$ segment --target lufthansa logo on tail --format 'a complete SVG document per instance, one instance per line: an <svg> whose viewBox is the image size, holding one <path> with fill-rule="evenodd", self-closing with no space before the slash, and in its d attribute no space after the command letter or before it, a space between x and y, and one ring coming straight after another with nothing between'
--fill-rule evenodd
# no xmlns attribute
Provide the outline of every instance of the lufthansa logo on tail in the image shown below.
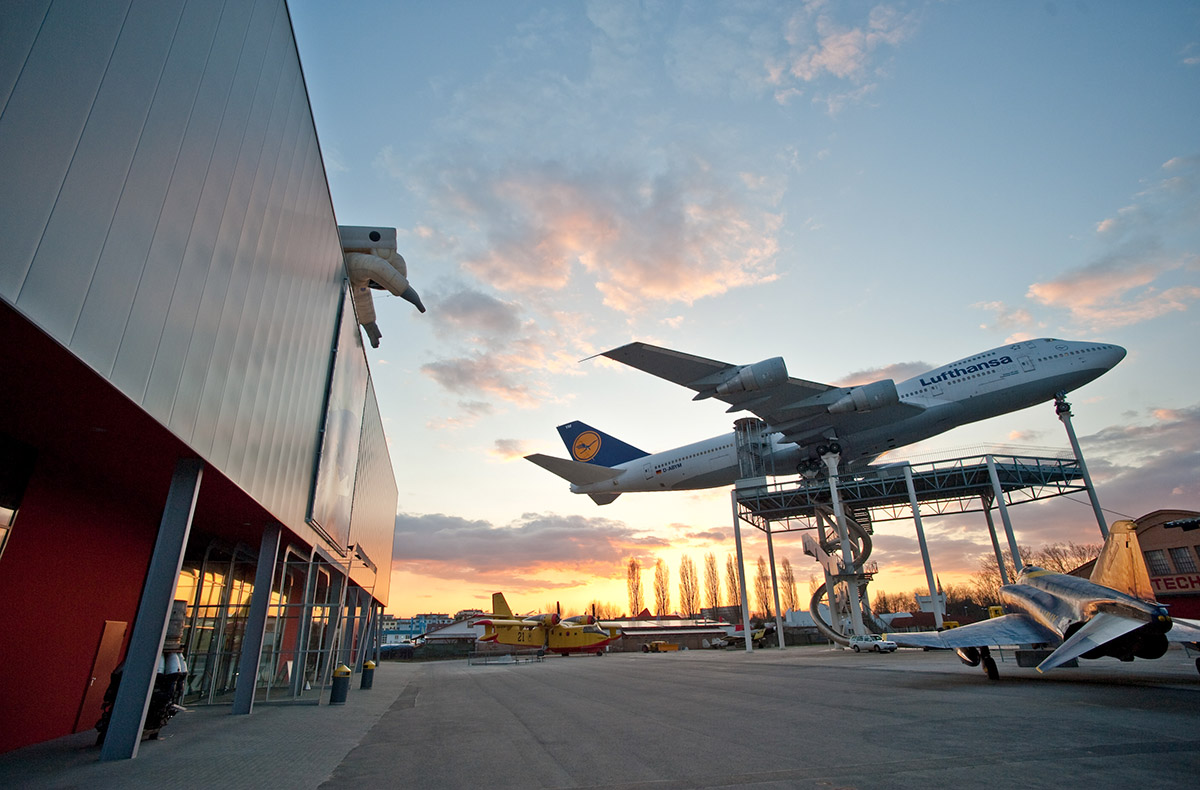
<svg viewBox="0 0 1200 790"><path fill-rule="evenodd" d="M601 442L600 436L594 431L585 431L577 436L574 440L572 447L572 454L576 460L583 462L590 461L596 455L600 448Z"/></svg>

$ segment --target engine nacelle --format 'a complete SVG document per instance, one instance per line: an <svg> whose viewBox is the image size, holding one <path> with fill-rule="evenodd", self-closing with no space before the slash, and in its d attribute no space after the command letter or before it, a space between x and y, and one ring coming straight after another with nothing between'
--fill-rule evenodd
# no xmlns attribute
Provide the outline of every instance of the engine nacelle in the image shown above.
<svg viewBox="0 0 1200 790"><path fill-rule="evenodd" d="M724 381L716 387L716 395L728 395L741 392L751 392L783 384L787 381L788 375L784 361L782 357L776 357L753 364L741 367Z"/></svg>
<svg viewBox="0 0 1200 790"><path fill-rule="evenodd" d="M980 650L976 647L966 647L962 648L956 648L955 652L963 663L971 667L977 667L981 662L982 656Z"/></svg>
<svg viewBox="0 0 1200 790"><path fill-rule="evenodd" d="M533 624L540 624L544 626L550 627L558 625L561 619L559 615L555 613L550 613L546 614L538 614L523 618L523 622Z"/></svg>
<svg viewBox="0 0 1200 790"><path fill-rule="evenodd" d="M899 403L899 396L893 379L886 379L855 387L828 407L829 413L866 412L883 407Z"/></svg>

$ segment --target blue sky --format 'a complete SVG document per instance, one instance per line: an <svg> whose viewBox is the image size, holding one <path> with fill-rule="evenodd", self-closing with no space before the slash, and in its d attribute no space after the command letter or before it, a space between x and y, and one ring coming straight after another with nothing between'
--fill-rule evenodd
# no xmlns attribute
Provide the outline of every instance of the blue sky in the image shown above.
<svg viewBox="0 0 1200 790"><path fill-rule="evenodd" d="M392 297L375 298L384 342L369 354L400 491L391 612L486 608L493 590L505 590L518 610L601 599L625 606L623 557L722 556L733 550L728 492L628 495L603 508L569 493L565 483L521 459L531 451L563 455L554 426L579 418L651 452L725 432L732 422L719 403L693 403L685 389L587 356L638 339L737 364L783 355L793 376L829 382L907 374L1019 338L1049 336L1116 342L1131 352L1119 367L1072 396L1077 426L1105 508L1134 517L1161 507L1200 509L1200 400L1194 363L1200 282L1200 6L1189 2L643 2L292 2L291 12L339 223L393 225L428 314ZM912 449L912 453L995 444L1064 448L1063 430L1048 405L956 430ZM1057 500L1015 510L1021 543L1098 539L1088 504ZM972 571L988 540L980 515L927 521L935 567L946 579ZM911 525L899 521L877 538L878 588L905 592L920 584ZM815 567L790 537L777 546L804 579ZM765 551L754 534L749 556Z"/></svg>

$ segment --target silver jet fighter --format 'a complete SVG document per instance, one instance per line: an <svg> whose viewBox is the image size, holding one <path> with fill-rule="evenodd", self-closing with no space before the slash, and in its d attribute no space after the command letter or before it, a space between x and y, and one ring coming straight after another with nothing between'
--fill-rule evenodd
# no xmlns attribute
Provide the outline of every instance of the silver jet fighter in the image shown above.
<svg viewBox="0 0 1200 790"><path fill-rule="evenodd" d="M1155 602L1133 522L1120 520L1112 525L1108 538L1089 579L1057 573L1031 566L1020 569L1015 583L1002 586L999 594L1009 614L941 632L891 633L886 636L900 646L951 649L969 666L982 666L990 679L997 679L998 672L989 647L1007 645L1055 648L1036 668L1041 673L1077 658L1093 659L1108 656L1124 661L1159 658L1166 653L1170 640L1200 647L1200 621L1171 618L1166 607Z"/></svg>

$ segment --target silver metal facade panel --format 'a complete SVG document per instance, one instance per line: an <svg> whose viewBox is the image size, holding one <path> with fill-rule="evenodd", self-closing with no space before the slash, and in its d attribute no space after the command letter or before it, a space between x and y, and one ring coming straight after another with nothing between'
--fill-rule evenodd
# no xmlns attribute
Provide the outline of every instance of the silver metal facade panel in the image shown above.
<svg viewBox="0 0 1200 790"><path fill-rule="evenodd" d="M74 332L69 341L72 349L106 376L112 372L141 277L148 264L150 249L204 70L196 65L206 62L222 11L219 3L191 2L185 7L130 168Z"/></svg>
<svg viewBox="0 0 1200 790"><path fill-rule="evenodd" d="M136 2L121 31L106 70L107 77L101 82L42 238L18 298L18 307L27 314L40 316L45 330L56 336L69 336L76 326L144 126L182 10L182 2L143 2Z"/></svg>
<svg viewBox="0 0 1200 790"><path fill-rule="evenodd" d="M123 23L128 3L56 3L51 6L15 83L0 123L0 169L6 188L0 191L0 234L6 242L0 246L0 295L15 305L44 232ZM21 185L19 190L7 185Z"/></svg>
<svg viewBox="0 0 1200 790"><path fill-rule="evenodd" d="M0 229L7 244L0 253L0 296L109 380L299 535L318 540L305 521L324 403L337 308L345 289L339 237L284 0L136 0L132 3L55 1L26 7L0 24L0 175L10 187L0 192ZM395 511L395 485L389 466L381 490L390 490Z"/></svg>
<svg viewBox="0 0 1200 790"><path fill-rule="evenodd" d="M24 63L32 48L50 5L50 0L28 0L24 2L6 2L0 17L0 40L4 44L0 49L0 115L2 115Z"/></svg>
<svg viewBox="0 0 1200 790"><path fill-rule="evenodd" d="M398 491L393 474L382 420L373 386L368 384L354 493L350 540L363 547L379 570L373 591L374 597L386 604L388 599ZM362 585L366 581L355 578Z"/></svg>

